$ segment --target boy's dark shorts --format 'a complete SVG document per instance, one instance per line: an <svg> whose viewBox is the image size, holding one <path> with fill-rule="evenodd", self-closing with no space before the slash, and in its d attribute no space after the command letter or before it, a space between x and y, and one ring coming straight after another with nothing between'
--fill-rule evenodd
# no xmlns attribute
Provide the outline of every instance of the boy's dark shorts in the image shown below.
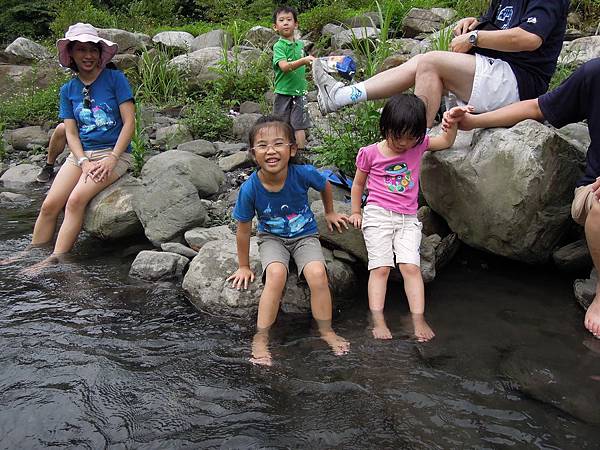
<svg viewBox="0 0 600 450"><path fill-rule="evenodd" d="M290 124L294 130L305 130L311 127L312 125L308 111L306 96L292 96L281 94L275 94L273 109L273 115L279 117Z"/></svg>

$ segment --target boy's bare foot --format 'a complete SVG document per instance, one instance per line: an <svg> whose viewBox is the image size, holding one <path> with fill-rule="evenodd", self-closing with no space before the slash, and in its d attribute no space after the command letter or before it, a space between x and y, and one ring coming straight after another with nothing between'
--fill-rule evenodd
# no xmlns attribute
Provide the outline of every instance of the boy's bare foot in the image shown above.
<svg viewBox="0 0 600 450"><path fill-rule="evenodd" d="M340 356L344 355L348 353L350 348L350 343L345 339L334 332L330 331L331 332L322 333L321 338L329 345L333 352L335 356Z"/></svg>
<svg viewBox="0 0 600 450"><path fill-rule="evenodd" d="M436 335L425 320L423 314L411 314L411 317L414 329L414 334L418 342L426 342L432 339Z"/></svg>
<svg viewBox="0 0 600 450"><path fill-rule="evenodd" d="M600 299L597 294L593 301L588 308L585 316L584 323L586 329L592 333L596 338L600 338Z"/></svg>
<svg viewBox="0 0 600 450"><path fill-rule="evenodd" d="M382 311L373 311L372 309L371 313L373 324L372 334L375 339L380 339L387 340L392 339L392 335L385 321L385 318Z"/></svg>
<svg viewBox="0 0 600 450"><path fill-rule="evenodd" d="M272 366L272 358L268 346L269 339L268 330L258 330L253 339L252 346L252 356L250 359L251 364L259 365Z"/></svg>

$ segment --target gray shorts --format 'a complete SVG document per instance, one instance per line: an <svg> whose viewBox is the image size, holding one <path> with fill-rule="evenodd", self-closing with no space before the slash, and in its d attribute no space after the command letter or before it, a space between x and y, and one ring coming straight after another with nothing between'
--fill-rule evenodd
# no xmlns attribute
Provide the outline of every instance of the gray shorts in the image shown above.
<svg viewBox="0 0 600 450"><path fill-rule="evenodd" d="M258 241L260 258L263 272L261 276L264 283L267 266L275 261L284 264L289 274L289 264L290 256L293 258L298 270L299 277L303 276L302 272L306 264L315 261L321 261L325 266L325 259L322 251L320 242L317 235L311 235L292 238L284 238L268 233L258 233Z"/></svg>
<svg viewBox="0 0 600 450"><path fill-rule="evenodd" d="M281 94L275 94L275 97L273 107L273 115L274 115L289 123L294 130L305 130L311 127L312 125L308 111L306 96L292 96Z"/></svg>

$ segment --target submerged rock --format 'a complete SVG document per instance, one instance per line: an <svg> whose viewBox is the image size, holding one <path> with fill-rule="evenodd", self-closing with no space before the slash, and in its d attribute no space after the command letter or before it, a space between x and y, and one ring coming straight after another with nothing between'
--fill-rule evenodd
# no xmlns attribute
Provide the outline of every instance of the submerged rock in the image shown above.
<svg viewBox="0 0 600 450"><path fill-rule="evenodd" d="M5 187L12 187L19 188L36 183L37 174L39 173L40 169L37 165L29 164L21 164L10 168L0 177L0 181L3 182Z"/></svg>
<svg viewBox="0 0 600 450"><path fill-rule="evenodd" d="M0 192L0 207L9 207L9 208L13 207L26 206L30 204L32 200L26 196L22 194L15 193L9 192Z"/></svg>
<svg viewBox="0 0 600 450"><path fill-rule="evenodd" d="M131 266L129 274L132 277L144 279L150 281L170 280L181 277L185 268L189 262L189 259L181 255L175 253L144 250L138 254Z"/></svg>
<svg viewBox="0 0 600 450"><path fill-rule="evenodd" d="M560 248L553 253L552 257L557 267L563 271L568 272L577 272L588 269L592 266L592 260L585 239L581 239Z"/></svg>

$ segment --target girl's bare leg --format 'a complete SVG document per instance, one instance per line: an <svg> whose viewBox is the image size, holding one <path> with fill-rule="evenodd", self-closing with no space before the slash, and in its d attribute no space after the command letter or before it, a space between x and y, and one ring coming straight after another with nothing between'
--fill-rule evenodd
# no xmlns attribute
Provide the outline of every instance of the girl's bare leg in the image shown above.
<svg viewBox="0 0 600 450"><path fill-rule="evenodd" d="M405 291L408 301L414 328L414 333L417 340L421 342L428 341L436 335L424 319L424 308L425 304L424 293L424 285L421 273L420 267L413 264L399 264L399 268L403 277Z"/></svg>
<svg viewBox="0 0 600 450"><path fill-rule="evenodd" d="M386 266L373 269L370 272L368 284L368 290L369 306L371 313L373 324L372 334L375 339L391 339L392 335L386 324L383 313L388 279L391 268Z"/></svg>

